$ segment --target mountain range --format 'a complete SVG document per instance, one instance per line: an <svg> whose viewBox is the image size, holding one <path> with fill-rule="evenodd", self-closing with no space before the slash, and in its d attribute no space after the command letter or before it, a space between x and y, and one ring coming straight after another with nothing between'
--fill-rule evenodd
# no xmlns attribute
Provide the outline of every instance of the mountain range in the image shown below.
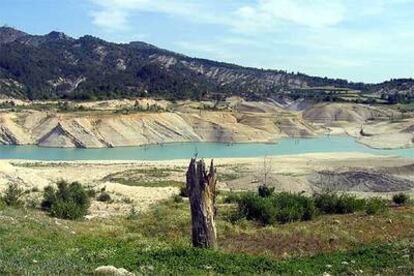
<svg viewBox="0 0 414 276"><path fill-rule="evenodd" d="M383 96L396 95L412 100L414 96L414 79L396 79L376 84L356 83L341 79L332 79L324 77L315 77L299 73L291 73L279 70L267 70L240 66L232 64L190 57L170 51L142 42L132 42L124 44L113 43L88 35L75 39L63 33L53 31L45 35L33 35L5 26L0 28L0 97L6 98L35 99L73 99L80 100L145 97L176 99L216 99L236 95L251 99L257 99L282 95L289 95L293 97L302 97L318 95L315 91L334 93L341 91L353 91L363 94L374 94Z"/></svg>

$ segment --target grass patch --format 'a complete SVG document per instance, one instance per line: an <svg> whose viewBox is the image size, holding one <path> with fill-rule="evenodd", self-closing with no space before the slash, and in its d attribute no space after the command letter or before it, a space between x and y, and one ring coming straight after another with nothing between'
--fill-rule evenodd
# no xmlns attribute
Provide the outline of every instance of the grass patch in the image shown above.
<svg viewBox="0 0 414 276"><path fill-rule="evenodd" d="M123 267L132 272L137 273L161 275L196 274L291 274L320 275L327 271L333 275L344 274L359 274L362 269L364 274L409 275L414 271L414 263L410 257L411 246L407 240L389 243L364 245L359 245L350 250L342 252L324 253L309 257L294 258L287 260L277 260L263 256L254 256L238 253L225 252L222 245L217 251L192 249L189 245L189 217L187 204L169 202L131 220L118 218L111 220L79 221L59 221L59 223L39 212L8 208L2 212L0 227L0 241L2 245L0 252L0 274L37 275L80 275L91 274L96 267L109 264L118 267ZM224 227L219 222L219 229ZM222 237L219 243L223 244ZM171 235L176 232L177 236Z"/></svg>
<svg viewBox="0 0 414 276"><path fill-rule="evenodd" d="M168 168L161 168L163 169L155 168L151 168L147 169L136 169L124 171L117 173L111 174L103 178L104 181L110 181L119 183L125 185L132 186L155 187L180 187L184 184L180 181L170 180L166 179L174 172L182 172L182 169Z"/></svg>
<svg viewBox="0 0 414 276"><path fill-rule="evenodd" d="M239 178L240 177L238 173L221 173L218 177L218 181L222 182L235 180Z"/></svg>
<svg viewBox="0 0 414 276"><path fill-rule="evenodd" d="M124 185L132 186L151 187L182 187L183 183L178 181L164 180L146 180L148 181L143 180L137 181L138 180L121 179L117 179L119 180L114 180L112 181L117 182Z"/></svg>

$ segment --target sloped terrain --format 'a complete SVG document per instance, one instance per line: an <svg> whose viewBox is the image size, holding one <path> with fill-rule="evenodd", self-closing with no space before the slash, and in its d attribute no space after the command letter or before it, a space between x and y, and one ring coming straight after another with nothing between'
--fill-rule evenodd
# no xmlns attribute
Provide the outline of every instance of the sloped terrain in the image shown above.
<svg viewBox="0 0 414 276"><path fill-rule="evenodd" d="M410 180L397 177L390 174L383 173L372 171L352 170L352 171L337 172L329 171L321 171L314 174L310 177L310 182L322 191L332 191L375 192L390 192L409 191L414 188L414 182Z"/></svg>
<svg viewBox="0 0 414 276"><path fill-rule="evenodd" d="M358 123L364 122L370 120L385 118L392 118L394 114L395 116L399 113L389 110L385 109L373 108L372 106L356 104L325 103L316 105L308 109L303 112L303 118L309 121L322 123L326 122L343 121Z"/></svg>
<svg viewBox="0 0 414 276"><path fill-rule="evenodd" d="M411 147L414 143L414 134L413 130L414 118L406 116L401 120L402 114L384 106L372 106L346 103L318 104L311 105L303 111L294 111L271 100L260 102L247 101L237 97L231 97L223 101L184 101L172 102L164 100L156 101L145 97L134 100L118 100L91 102L27 101L16 101L0 100L0 104L12 106L0 108L0 144L21 145L31 144L54 147L98 148L181 142L211 142L234 143L263 142L277 142L280 138L289 137L302 138L328 134L335 135L349 135L357 138L360 143L376 148L390 148Z"/></svg>
<svg viewBox="0 0 414 276"><path fill-rule="evenodd" d="M148 96L153 98L186 99L210 99L223 98L234 95L256 100L268 97L290 96L294 98L309 98L320 101L339 99L338 92L357 94L363 93L362 99L366 99L364 95L385 95L388 102L413 100L414 83L413 79L397 79L378 84L353 83L346 80L310 76L299 73L291 73L280 70L266 70L190 57L159 48L144 42L132 42L125 44L112 43L87 35L77 38L70 37L60 32L53 31L44 35L33 35L8 27L0 27L0 97L27 99L76 99L80 100L103 99L115 99ZM301 105L292 104L289 108L300 109Z"/></svg>
<svg viewBox="0 0 414 276"><path fill-rule="evenodd" d="M280 138L296 134L306 136L314 135L314 129L305 125L298 119L290 119L277 125L270 114L262 118L253 114L239 115L228 112L178 113L167 112L159 113L135 113L126 115L93 113L83 114L46 113L34 111L26 111L17 114L6 112L0 113L0 143L16 145L33 144L52 147L66 147L93 148L127 146L180 142L221 142L225 143L242 142L273 142Z"/></svg>

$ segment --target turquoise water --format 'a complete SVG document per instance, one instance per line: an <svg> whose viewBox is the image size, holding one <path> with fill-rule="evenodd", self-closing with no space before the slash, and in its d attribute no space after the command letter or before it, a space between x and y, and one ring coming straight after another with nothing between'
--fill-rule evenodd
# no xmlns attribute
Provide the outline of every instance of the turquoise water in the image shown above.
<svg viewBox="0 0 414 276"><path fill-rule="evenodd" d="M407 149L385 150L372 149L357 143L350 137L333 136L308 139L297 139L289 138L281 140L278 144L235 144L231 145L216 143L183 143L159 145L154 145L138 147L126 147L95 149L80 149L48 148L33 146L0 146L0 159L22 159L45 160L157 160L180 159L187 159L193 156L197 152L199 157L253 157L269 155L286 155L308 153L339 152L356 152L369 153L383 155L395 155L405 157L414 158L414 148Z"/></svg>

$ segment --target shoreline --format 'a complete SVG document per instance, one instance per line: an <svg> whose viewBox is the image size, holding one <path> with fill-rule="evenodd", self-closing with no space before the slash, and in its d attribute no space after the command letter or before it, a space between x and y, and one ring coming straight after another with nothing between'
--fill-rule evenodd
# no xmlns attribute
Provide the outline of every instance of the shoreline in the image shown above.
<svg viewBox="0 0 414 276"><path fill-rule="evenodd" d="M116 198L120 200L118 206L123 206L122 199L127 198L139 210L144 210L153 204L170 198L180 192L177 183L185 183L185 174L190 161L189 159L153 160L81 160L59 161L8 159L0 160L0 192L4 190L11 181L17 183L26 190L36 189L40 191L49 185L53 185L60 180L71 182L77 181L86 187L91 187L97 191L104 188ZM326 171L340 173L358 172L367 173L373 173L372 177L380 177L384 172L392 175L402 173L404 178L398 181L410 181L414 183L412 169L414 165L414 159L395 156L385 156L366 153L351 152L341 153L308 153L293 155L268 156L266 160L270 165L272 171L269 176L269 184L276 188L277 192L292 192L296 193L305 192L311 194L321 188L314 181L319 179L318 173ZM219 189L225 191L256 190L261 177L264 157L245 157L243 158L214 158L214 164L222 178L218 183ZM367 191L362 187L351 191L363 196L390 194L390 192L381 192ZM102 205L94 214L104 210L107 214L116 214L124 211L108 210ZM204 158L205 163L209 167L210 159ZM151 174L155 171L163 173Z"/></svg>
<svg viewBox="0 0 414 276"><path fill-rule="evenodd" d="M250 144L267 145L275 145L280 144L281 141L293 139L291 140L301 139L305 140L318 139L326 137L347 137L352 138L354 142L373 150L397 150L414 149L414 143L407 145L403 146L389 147L376 147L368 143L361 141L358 137L348 134L334 134L330 135L317 135L313 136L291 137L278 137L271 141L259 141L231 142L209 141L179 141L175 142L155 143L120 146L96 147L66 147L48 146L33 144L0 144L0 147L5 146L26 147L24 146L42 148L46 149L89 150L117 149L134 148L143 148L148 146L152 147L156 146L173 145L198 144L216 144L232 146L233 145L246 145Z"/></svg>
<svg viewBox="0 0 414 276"><path fill-rule="evenodd" d="M273 160L284 159L323 159L344 160L365 158L380 159L389 159L412 160L413 158L394 155L384 155L350 151L352 152L329 152L307 153L295 154L273 155L250 157L208 157L200 158L206 161L212 160L224 163L237 163L256 162L261 160L265 157ZM121 164L141 164L145 163L160 164L164 165L164 163L172 165L176 165L179 163L189 162L190 158L180 158L176 159L154 160L136 159L124 159L122 160L118 159L106 160L108 159L92 160L84 160L80 159L76 160L51 160L29 159L0 159L0 162L17 163L34 163L57 164L87 164L96 165L103 164L101 165ZM174 164L170 164L173 160Z"/></svg>

